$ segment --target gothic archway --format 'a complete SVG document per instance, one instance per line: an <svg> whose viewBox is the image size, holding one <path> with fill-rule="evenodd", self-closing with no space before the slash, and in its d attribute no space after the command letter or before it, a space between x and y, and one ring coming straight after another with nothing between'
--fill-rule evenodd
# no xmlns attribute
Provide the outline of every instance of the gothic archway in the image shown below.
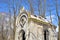
<svg viewBox="0 0 60 40"><path fill-rule="evenodd" d="M23 30L22 29L19 33L18 40L25 40L25 31Z"/></svg>

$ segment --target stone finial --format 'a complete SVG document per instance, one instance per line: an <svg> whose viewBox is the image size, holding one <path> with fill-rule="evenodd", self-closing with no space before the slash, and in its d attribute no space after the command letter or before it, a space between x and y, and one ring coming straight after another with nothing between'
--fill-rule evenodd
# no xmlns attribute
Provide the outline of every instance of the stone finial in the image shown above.
<svg viewBox="0 0 60 40"><path fill-rule="evenodd" d="M20 13L25 10L24 7L21 7Z"/></svg>
<svg viewBox="0 0 60 40"><path fill-rule="evenodd" d="M22 7L21 9L23 12L24 8L24 7Z"/></svg>

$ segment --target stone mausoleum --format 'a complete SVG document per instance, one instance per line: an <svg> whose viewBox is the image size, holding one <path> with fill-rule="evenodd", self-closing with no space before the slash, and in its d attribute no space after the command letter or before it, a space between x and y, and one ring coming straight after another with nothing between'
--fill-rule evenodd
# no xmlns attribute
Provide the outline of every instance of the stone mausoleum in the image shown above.
<svg viewBox="0 0 60 40"><path fill-rule="evenodd" d="M49 21L45 20L43 17L39 16L40 17L33 15L31 15L30 12L27 11L23 9L21 9L19 15L17 16L16 23L16 29L15 36L15 40L57 40L56 35L56 26L52 25Z"/></svg>

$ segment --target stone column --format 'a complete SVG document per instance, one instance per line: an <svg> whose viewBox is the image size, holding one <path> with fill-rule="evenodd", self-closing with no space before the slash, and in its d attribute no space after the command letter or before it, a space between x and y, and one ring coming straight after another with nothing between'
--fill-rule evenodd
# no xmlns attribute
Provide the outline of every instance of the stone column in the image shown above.
<svg viewBox="0 0 60 40"><path fill-rule="evenodd" d="M23 35L22 31L18 36L18 40L22 40L22 33Z"/></svg>
<svg viewBox="0 0 60 40"><path fill-rule="evenodd" d="M26 39L27 40L29 40L29 36L30 34L28 29L25 35Z"/></svg>

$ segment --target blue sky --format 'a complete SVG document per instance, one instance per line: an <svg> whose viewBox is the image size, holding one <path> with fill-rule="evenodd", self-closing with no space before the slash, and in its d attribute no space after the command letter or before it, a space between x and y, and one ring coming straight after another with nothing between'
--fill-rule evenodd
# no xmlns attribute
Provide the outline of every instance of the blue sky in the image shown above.
<svg viewBox="0 0 60 40"><path fill-rule="evenodd" d="M14 6L16 8L17 5L17 12L16 13L18 13L19 12L19 9L20 7L24 6L25 9L29 11L31 9L29 8L29 4L27 0L14 0L14 5L12 0L0 0L0 14L1 12L9 13L9 7L11 11L11 13L13 15L13 8L12 8ZM55 7L55 4L56 4L55 0L46 0L46 18L47 18L47 20L50 20L49 15L51 15L49 14L50 12L48 10L50 10L51 8L52 18L53 18L53 24L57 26L58 24L57 16L56 16L56 7ZM38 11L37 12L38 9L37 6L38 6L38 0L32 0L32 2L33 4L32 5L34 6L33 8L34 8L34 10L36 10L34 13L37 15L38 15ZM60 0L58 0L58 4L59 6L58 6L58 9L59 11L58 11L60 16ZM47 7L49 3L51 6L50 7ZM44 1L42 0L42 2ZM16 4L18 4L16 5ZM10 6L9 5L10 5ZM44 5L43 6L44 6Z"/></svg>

